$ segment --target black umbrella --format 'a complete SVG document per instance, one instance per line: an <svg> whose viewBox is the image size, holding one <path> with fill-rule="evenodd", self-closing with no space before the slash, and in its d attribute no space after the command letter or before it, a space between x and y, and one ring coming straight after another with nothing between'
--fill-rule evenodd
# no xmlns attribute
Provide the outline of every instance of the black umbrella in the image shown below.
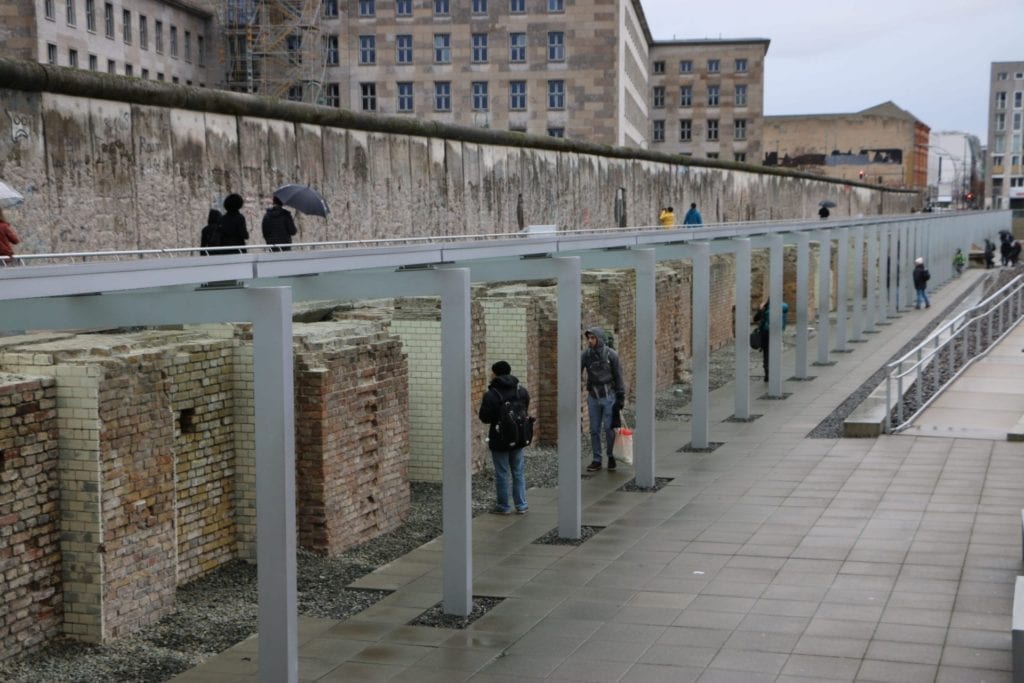
<svg viewBox="0 0 1024 683"><path fill-rule="evenodd" d="M827 208L834 208L838 205L834 201L830 200L823 200L819 202L819 206Z"/></svg>
<svg viewBox="0 0 1024 683"><path fill-rule="evenodd" d="M330 210L321 195L307 185L287 184L274 191L273 196L279 199L283 205L289 206L304 214L326 217Z"/></svg>

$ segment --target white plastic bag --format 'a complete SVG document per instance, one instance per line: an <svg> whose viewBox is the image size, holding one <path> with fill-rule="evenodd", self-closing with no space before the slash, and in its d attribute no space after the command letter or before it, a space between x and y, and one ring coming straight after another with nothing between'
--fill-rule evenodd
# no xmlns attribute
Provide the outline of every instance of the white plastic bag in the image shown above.
<svg viewBox="0 0 1024 683"><path fill-rule="evenodd" d="M616 460L628 464L633 464L633 430L624 425L615 429L615 437L612 452Z"/></svg>

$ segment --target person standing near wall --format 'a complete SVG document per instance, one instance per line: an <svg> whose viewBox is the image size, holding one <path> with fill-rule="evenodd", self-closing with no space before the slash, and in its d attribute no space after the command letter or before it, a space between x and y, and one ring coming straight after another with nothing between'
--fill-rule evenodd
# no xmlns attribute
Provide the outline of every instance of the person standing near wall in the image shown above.
<svg viewBox="0 0 1024 683"><path fill-rule="evenodd" d="M619 358L616 352L605 343L605 333L602 327L589 327L585 332L587 347L583 352L581 358L581 372L586 372L587 403L592 452L592 462L585 468L589 472L599 471L602 467L601 437L604 435L609 470L616 470L616 462L612 454L614 435L611 424L613 413L616 405L621 409L625 399L625 390Z"/></svg>
<svg viewBox="0 0 1024 683"><path fill-rule="evenodd" d="M500 433L501 413L506 403L516 410L528 411L530 397L528 391L520 385L517 378L511 374L511 365L502 359L492 365L491 381L482 399L478 415L480 420L489 425L488 444L495 470L496 502L493 514L508 515L512 513L512 507L509 503L509 487L511 482L512 498L516 514L526 514L528 509L525 480L525 457L523 447L509 444L507 438Z"/></svg>
<svg viewBox="0 0 1024 683"><path fill-rule="evenodd" d="M755 314L754 321L759 324L760 340L760 349L762 353L762 357L764 374L764 381L767 382L769 378L769 348L770 326L770 297L765 301ZM782 310L781 329L784 331L786 327L786 321L789 308L787 303L782 302Z"/></svg>
<svg viewBox="0 0 1024 683"><path fill-rule="evenodd" d="M240 195L233 193L224 198L225 215L221 219L220 233L221 237L221 246L231 246L244 247L249 236L246 220L240 211L244 204L244 200ZM245 253L245 249L223 251L222 253Z"/></svg>
<svg viewBox="0 0 1024 683"><path fill-rule="evenodd" d="M272 251L289 251L293 236L298 233L291 213L285 209L280 199L275 195L272 200L272 206L268 208L263 218L261 227L265 242L272 247Z"/></svg>
<svg viewBox="0 0 1024 683"><path fill-rule="evenodd" d="M3 212L0 208L0 257L11 260L14 256L13 245L20 244L20 238L6 219Z"/></svg>
<svg viewBox="0 0 1024 683"><path fill-rule="evenodd" d="M696 203L691 203L690 207L684 217L683 225L693 227L699 226L703 223L701 215L697 208Z"/></svg>
<svg viewBox="0 0 1024 683"><path fill-rule="evenodd" d="M915 260L915 267L912 274L916 295L916 309L921 309L923 303L925 308L930 308L930 302L927 296L926 289L927 283L930 279L930 274L928 270L924 265L924 259L918 256Z"/></svg>
<svg viewBox="0 0 1024 683"><path fill-rule="evenodd" d="M673 207L669 206L662 209L659 214L659 223L662 228L667 229L675 226L675 216Z"/></svg>

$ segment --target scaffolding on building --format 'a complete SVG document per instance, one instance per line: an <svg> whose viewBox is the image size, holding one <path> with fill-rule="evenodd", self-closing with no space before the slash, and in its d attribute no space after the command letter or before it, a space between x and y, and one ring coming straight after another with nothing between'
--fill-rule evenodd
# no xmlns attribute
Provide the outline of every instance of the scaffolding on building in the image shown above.
<svg viewBox="0 0 1024 683"><path fill-rule="evenodd" d="M221 21L224 31L224 60L227 88L234 91L258 94L304 102L321 103L324 66L320 30L321 0L223 0Z"/></svg>

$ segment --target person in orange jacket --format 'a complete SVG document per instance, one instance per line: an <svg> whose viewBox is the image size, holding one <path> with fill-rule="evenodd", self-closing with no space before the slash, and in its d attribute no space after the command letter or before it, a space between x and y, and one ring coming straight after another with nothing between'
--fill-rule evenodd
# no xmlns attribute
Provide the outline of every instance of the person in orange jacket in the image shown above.
<svg viewBox="0 0 1024 683"><path fill-rule="evenodd" d="M0 208L0 257L13 258L14 254L13 245L18 244L20 240L17 234L5 218Z"/></svg>

